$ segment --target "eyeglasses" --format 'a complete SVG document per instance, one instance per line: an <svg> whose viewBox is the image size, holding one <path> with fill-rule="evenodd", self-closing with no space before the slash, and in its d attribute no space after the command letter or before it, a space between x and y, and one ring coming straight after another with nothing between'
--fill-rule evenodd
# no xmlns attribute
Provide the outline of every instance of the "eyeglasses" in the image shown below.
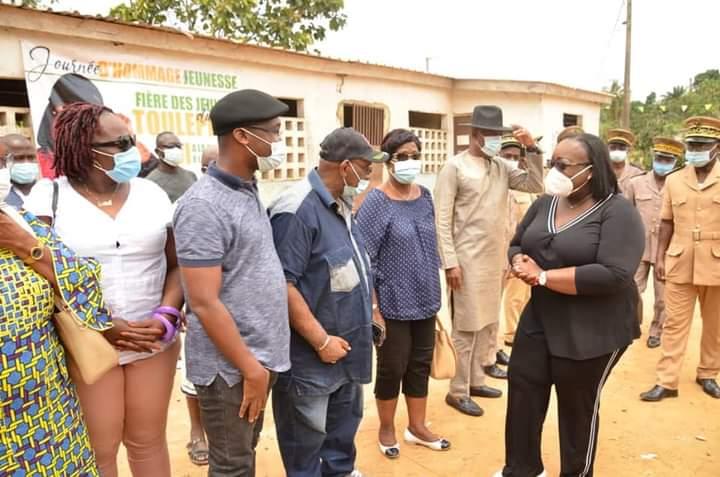
<svg viewBox="0 0 720 477"><path fill-rule="evenodd" d="M404 154L406 153L396 153L392 155L392 160L397 161L401 161L399 162L410 160L417 160L421 158L421 157L420 153Z"/></svg>
<svg viewBox="0 0 720 477"><path fill-rule="evenodd" d="M136 146L136 139L135 135L128 135L124 136L120 136L117 140L105 142L91 144L92 147L115 147L119 148L122 152L129 150L131 147Z"/></svg>
<svg viewBox="0 0 720 477"><path fill-rule="evenodd" d="M554 161L552 162L551 163L551 167L558 169L560 172L564 172L567 168L575 166L584 166L591 165L591 163L589 162L577 163L570 163L558 161Z"/></svg>

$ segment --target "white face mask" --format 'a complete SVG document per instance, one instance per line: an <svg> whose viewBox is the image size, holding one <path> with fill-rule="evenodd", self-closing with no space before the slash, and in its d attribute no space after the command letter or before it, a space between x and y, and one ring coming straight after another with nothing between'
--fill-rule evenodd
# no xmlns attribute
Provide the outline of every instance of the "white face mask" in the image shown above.
<svg viewBox="0 0 720 477"><path fill-rule="evenodd" d="M369 181L361 179L359 175L356 171L351 162L350 166L353 172L358 179L358 183L357 186L349 186L344 178L344 183L343 198L349 202L352 202L355 198L361 194L367 189L369 185Z"/></svg>
<svg viewBox="0 0 720 477"><path fill-rule="evenodd" d="M573 180L593 166L589 165L570 178L565 175L556 168L554 167L549 171L544 180L545 192L550 195L558 197L567 197L585 185L586 181L581 186L574 188Z"/></svg>
<svg viewBox="0 0 720 477"><path fill-rule="evenodd" d="M172 167L176 167L183 162L184 156L182 149L178 148L172 148L163 150L164 156L163 161Z"/></svg>
<svg viewBox="0 0 720 477"><path fill-rule="evenodd" d="M260 156L252 149L246 145L246 147L256 158L260 172L267 172L275 169L285 162L287 153L286 150L286 143L282 138L279 140L274 142L270 142L252 133L246 129L243 129L246 133L271 146L271 152L269 156Z"/></svg>
<svg viewBox="0 0 720 477"><path fill-rule="evenodd" d="M4 203L11 189L11 185L10 168L6 167L0 170L0 203Z"/></svg>
<svg viewBox="0 0 720 477"><path fill-rule="evenodd" d="M611 161L618 163L625 162L627 158L628 152L623 150L615 150L613 151L609 151L609 154Z"/></svg>
<svg viewBox="0 0 720 477"><path fill-rule="evenodd" d="M482 148L482 150L487 156L494 157L500 152L502 145L502 136L485 136L484 139L484 145Z"/></svg>
<svg viewBox="0 0 720 477"><path fill-rule="evenodd" d="M409 184L413 183L418 175L420 174L422 165L420 160L407 160L403 161L394 162L394 173L392 173L393 177L399 182L403 184Z"/></svg>

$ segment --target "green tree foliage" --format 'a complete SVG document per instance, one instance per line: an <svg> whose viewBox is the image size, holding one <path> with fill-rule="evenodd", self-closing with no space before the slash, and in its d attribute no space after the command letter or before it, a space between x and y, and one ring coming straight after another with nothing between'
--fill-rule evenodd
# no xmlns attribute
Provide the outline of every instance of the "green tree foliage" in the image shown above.
<svg viewBox="0 0 720 477"><path fill-rule="evenodd" d="M126 4L121 4L111 9L110 16L126 21L139 22L155 25L180 26L191 32L264 45L302 51L306 51L316 42L324 39L328 30L338 31L346 24L346 16L342 12L344 0L133 0Z"/></svg>
<svg viewBox="0 0 720 477"><path fill-rule="evenodd" d="M677 86L659 98L655 91L649 95L644 102L635 100L631 104L630 127L637 137L637 143L631 160L646 167L650 167L652 159L651 150L653 137L662 136L681 138L683 120L691 116L704 115L720 117L720 70L709 70L695 76L690 86ZM607 129L619 127L622 108L623 92L622 87L616 81L604 91L613 95L612 103L601 111L601 133L605 138Z"/></svg>

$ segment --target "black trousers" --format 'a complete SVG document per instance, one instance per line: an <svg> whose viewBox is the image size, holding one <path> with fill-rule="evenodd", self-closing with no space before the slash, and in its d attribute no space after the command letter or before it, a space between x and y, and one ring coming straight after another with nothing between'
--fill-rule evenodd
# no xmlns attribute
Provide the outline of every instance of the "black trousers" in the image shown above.
<svg viewBox="0 0 720 477"><path fill-rule="evenodd" d="M427 397L428 393L428 384L434 348L435 317L417 320L386 320L386 339L383 345L377 349L377 367L375 387L375 397L380 400L390 400L398 398L401 384L404 396L420 398Z"/></svg>
<svg viewBox="0 0 720 477"><path fill-rule="evenodd" d="M509 380L508 405L506 419L506 464L502 475L506 477L537 477L544 469L541 454L541 438L552 386L556 388L558 408L561 461L561 477L592 477L598 437L600 397L603 385L626 348L620 349L603 356L586 360L573 360L551 356L544 335L529 335L519 330L516 336L509 368Z"/></svg>

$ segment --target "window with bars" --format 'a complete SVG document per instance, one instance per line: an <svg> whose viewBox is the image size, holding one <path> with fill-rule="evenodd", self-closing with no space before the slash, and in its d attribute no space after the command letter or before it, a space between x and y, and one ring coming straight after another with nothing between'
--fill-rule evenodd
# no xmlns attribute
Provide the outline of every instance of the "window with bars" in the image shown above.
<svg viewBox="0 0 720 477"><path fill-rule="evenodd" d="M346 103L343 106L343 125L346 127L352 127L362 134L367 138L371 145L379 147L382 141L384 134L384 109L360 104Z"/></svg>

